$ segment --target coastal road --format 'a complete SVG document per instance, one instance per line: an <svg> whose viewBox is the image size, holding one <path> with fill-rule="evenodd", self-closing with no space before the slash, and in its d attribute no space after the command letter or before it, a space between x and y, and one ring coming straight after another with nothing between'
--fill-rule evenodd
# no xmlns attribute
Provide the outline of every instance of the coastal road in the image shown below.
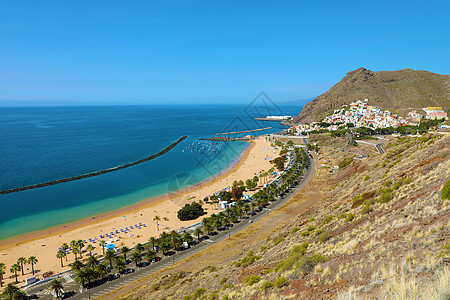
<svg viewBox="0 0 450 300"><path fill-rule="evenodd" d="M119 278L90 289L81 289L81 286L77 283L67 274L61 277L64 287L65 292L73 291L76 294L69 298L74 300L93 299L126 285L167 267L199 252L225 239L230 238L236 233L249 226L266 216L271 212L279 208L288 201L304 187L313 175L315 168L314 160L308 155L308 159L307 168L300 177L298 184L292 189L292 192L287 194L281 199L272 203L254 216L244 220L237 224L227 230L220 231L217 235L213 236L190 248L183 251L179 251L174 255L163 257L161 261L142 268L137 268L132 264L127 265L128 268L133 267L137 270L134 273L122 275ZM55 297L48 293L49 282L36 286L27 290L28 294L37 294L40 299L54 299Z"/></svg>
<svg viewBox="0 0 450 300"><path fill-rule="evenodd" d="M380 154L384 154L385 152L383 148L382 147L383 144L381 143L377 144L376 143L375 147L378 151Z"/></svg>

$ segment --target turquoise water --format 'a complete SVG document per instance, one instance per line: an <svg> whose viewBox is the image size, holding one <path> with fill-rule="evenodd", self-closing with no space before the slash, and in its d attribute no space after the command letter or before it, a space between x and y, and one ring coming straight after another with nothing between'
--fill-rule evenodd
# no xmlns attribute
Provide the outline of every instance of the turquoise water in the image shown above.
<svg viewBox="0 0 450 300"><path fill-rule="evenodd" d="M0 239L62 224L121 208L158 195L169 195L179 189L202 181L218 174L233 165L248 145L244 142L214 143L199 141L199 138L210 137L215 133L259 128L273 126L271 130L257 133L261 134L278 131L282 128L275 122L253 121L255 114L265 115L274 114L295 115L302 107L285 106L275 113L258 109L254 113L242 106L117 106L113 107L54 107L0 108L0 190L18 187L82 174L112 167L137 160L158 152L184 134L189 137L168 153L156 159L139 165L94 177L33 190L24 191L0 196L1 213L0 218Z"/></svg>

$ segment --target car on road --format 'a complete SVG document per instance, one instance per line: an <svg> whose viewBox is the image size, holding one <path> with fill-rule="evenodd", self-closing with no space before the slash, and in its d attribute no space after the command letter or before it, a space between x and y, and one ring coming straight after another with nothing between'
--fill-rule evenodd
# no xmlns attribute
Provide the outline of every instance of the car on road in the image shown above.
<svg viewBox="0 0 450 300"><path fill-rule="evenodd" d="M249 220L248 223L253 223L253 220Z"/></svg>
<svg viewBox="0 0 450 300"><path fill-rule="evenodd" d="M162 259L159 257L154 257L156 258L152 259L152 263L154 263L159 261Z"/></svg>
<svg viewBox="0 0 450 300"><path fill-rule="evenodd" d="M70 292L66 292L61 295L61 299L67 299L75 295L75 292L73 291L68 291Z"/></svg>
<svg viewBox="0 0 450 300"><path fill-rule="evenodd" d="M115 273L114 275L113 273L113 279L117 279L120 278L120 274L119 273Z"/></svg>
<svg viewBox="0 0 450 300"><path fill-rule="evenodd" d="M38 299L39 298L38 295L34 294L30 294L32 295L28 295L28 299Z"/></svg>
<svg viewBox="0 0 450 300"><path fill-rule="evenodd" d="M124 274L129 274L135 272L135 269L133 268L128 268L124 270Z"/></svg>
<svg viewBox="0 0 450 300"><path fill-rule="evenodd" d="M149 263L147 262L142 262L137 265L140 267L145 267L149 265Z"/></svg>

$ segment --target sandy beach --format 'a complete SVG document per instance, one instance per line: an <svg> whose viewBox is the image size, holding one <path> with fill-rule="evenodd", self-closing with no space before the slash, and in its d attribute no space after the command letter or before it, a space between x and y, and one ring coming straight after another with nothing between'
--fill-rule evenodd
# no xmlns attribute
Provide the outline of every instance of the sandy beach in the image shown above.
<svg viewBox="0 0 450 300"><path fill-rule="evenodd" d="M0 246L0 262L5 263L7 267L4 283L14 282L13 273L9 272L10 266L16 262L18 257L25 257L36 256L38 262L35 268L39 270L38 275L48 271L58 273L69 269L68 265L74 261L74 256L71 252L64 261L64 268L60 264L60 260L56 256L59 247L64 243L69 243L73 240L87 240L89 244L89 239L99 239L101 234L119 231L115 236L113 243L119 247L125 245L131 248L138 243L145 243L152 236L158 237L165 230L179 230L200 222L201 218L190 221L178 221L177 212L185 203L196 201L232 185L234 180L245 180L251 178L262 170L266 171L272 167L269 161L277 156L278 152L271 148L271 144L263 136L254 140L247 150L233 167L214 178L198 185L176 193L169 193L158 198L147 199L135 205L111 212L75 222L1 241ZM221 210L214 205L203 204L208 216ZM25 265L25 276L20 273L19 282L31 276L31 266ZM101 255L102 249L97 242L91 243L97 248L93 251ZM155 216L160 216L159 231L157 225L153 220ZM120 232L120 229L134 227L126 233ZM139 229L134 226L139 223L146 224ZM252 192L245 192L244 194L252 195ZM84 253L82 258L86 258L88 254ZM108 237L102 239L109 241Z"/></svg>

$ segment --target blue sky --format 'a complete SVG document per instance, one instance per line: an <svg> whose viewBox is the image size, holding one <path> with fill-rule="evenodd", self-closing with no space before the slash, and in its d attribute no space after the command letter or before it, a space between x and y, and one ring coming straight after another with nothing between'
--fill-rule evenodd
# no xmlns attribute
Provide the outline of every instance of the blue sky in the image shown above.
<svg viewBox="0 0 450 300"><path fill-rule="evenodd" d="M450 75L450 60L450 4L446 1L222 1L30 1L1 1L0 12L0 105L23 104L141 104L249 102L262 91L277 101L290 101L314 97L326 91L349 71L361 67L376 71L410 68Z"/></svg>

